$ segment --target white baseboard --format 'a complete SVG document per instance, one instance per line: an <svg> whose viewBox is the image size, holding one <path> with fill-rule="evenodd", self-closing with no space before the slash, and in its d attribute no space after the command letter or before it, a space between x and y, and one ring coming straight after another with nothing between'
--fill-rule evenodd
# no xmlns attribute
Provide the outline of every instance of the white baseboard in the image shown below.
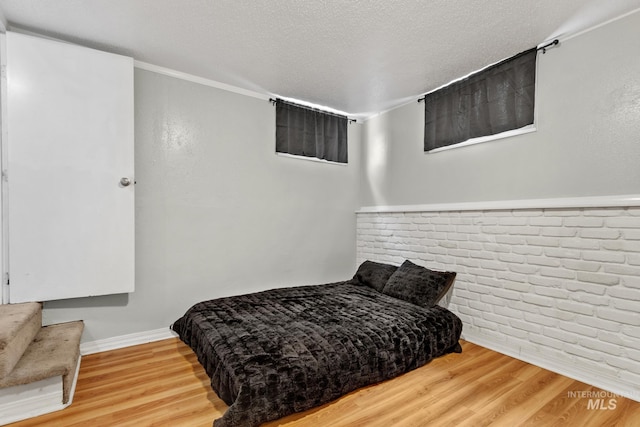
<svg viewBox="0 0 640 427"><path fill-rule="evenodd" d="M168 328L162 328L160 329L146 331L124 335L95 341L82 343L80 346L81 355L85 355L107 351L146 343L177 337L178 335Z"/></svg>
<svg viewBox="0 0 640 427"><path fill-rule="evenodd" d="M489 337L470 331L465 331L462 338L475 344L540 367L548 370L602 389L618 395L640 402L640 392L630 386L626 386L615 379L603 377L600 373L586 370L569 365L565 361L543 358L537 355L523 353L514 348L493 340ZM81 344L81 351L83 355L122 348L170 338L177 337L177 334L168 328L153 330L130 334Z"/></svg>
<svg viewBox="0 0 640 427"><path fill-rule="evenodd" d="M70 399L67 404L61 404L62 398L62 378L58 377L23 386L19 386L8 389L4 394L0 392L0 426L63 409L72 404L80 362L79 358ZM475 344L574 379L603 389L610 392L640 402L640 393L635 389L631 388L592 372L576 369L561 361L556 360L544 359L532 354L523 354L514 349L480 334L469 331L463 334L463 339ZM85 355L95 353L177 337L175 333L168 328L153 330L130 334L81 344L81 354Z"/></svg>
<svg viewBox="0 0 640 427"><path fill-rule="evenodd" d="M506 346L502 343L494 341L489 337L472 332L463 333L462 339L500 353L556 373L602 389L611 393L628 398L632 400L640 402L640 392L630 386L626 386L612 378L607 378L596 372L590 372L583 369L578 369L562 361L545 358L544 359L534 354L525 354L520 352L516 349Z"/></svg>
<svg viewBox="0 0 640 427"><path fill-rule="evenodd" d="M624 385L612 378L607 378L598 373L575 368L563 361L540 357L534 354L526 354L504 344L493 340L489 337L467 330L463 335L463 339L478 345L551 371L602 389L640 402L640 392L636 389ZM153 330L130 334L81 344L81 351L83 355L122 348L170 338L177 337L177 334L168 328Z"/></svg>

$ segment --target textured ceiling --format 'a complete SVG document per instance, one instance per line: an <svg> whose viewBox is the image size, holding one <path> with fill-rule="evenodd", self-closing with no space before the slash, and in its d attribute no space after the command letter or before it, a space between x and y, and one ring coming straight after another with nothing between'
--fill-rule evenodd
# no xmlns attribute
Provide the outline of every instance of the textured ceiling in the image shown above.
<svg viewBox="0 0 640 427"><path fill-rule="evenodd" d="M640 0L421 0L56 0L0 0L0 8L8 28L27 30L100 49L131 56L138 60L261 93L289 97L330 107L361 117L389 109L456 78L555 37L565 37L640 7Z"/></svg>

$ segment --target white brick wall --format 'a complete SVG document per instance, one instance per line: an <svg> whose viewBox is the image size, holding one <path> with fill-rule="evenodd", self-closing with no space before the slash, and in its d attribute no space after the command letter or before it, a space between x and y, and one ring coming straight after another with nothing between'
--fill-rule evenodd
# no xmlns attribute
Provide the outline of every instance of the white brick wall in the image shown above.
<svg viewBox="0 0 640 427"><path fill-rule="evenodd" d="M457 271L458 275L452 292L445 304L463 320L463 338L640 401L640 207L615 208L530 209L387 213L357 213L357 263L369 260L399 264L408 259L433 269Z"/></svg>

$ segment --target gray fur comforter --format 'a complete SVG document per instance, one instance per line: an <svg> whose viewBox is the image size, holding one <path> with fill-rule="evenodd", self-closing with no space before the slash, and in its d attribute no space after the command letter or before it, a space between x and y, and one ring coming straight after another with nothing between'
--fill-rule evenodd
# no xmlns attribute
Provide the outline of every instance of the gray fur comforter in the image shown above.
<svg viewBox="0 0 640 427"><path fill-rule="evenodd" d="M190 309L171 326L184 342L192 348L211 379L212 388L229 407L222 418L215 420L215 427L253 426L326 403L358 388L392 378L423 365L436 357L460 349L458 342L462 328L461 320L443 307L424 308L383 294L367 286L342 282L323 285L286 288L201 302Z"/></svg>

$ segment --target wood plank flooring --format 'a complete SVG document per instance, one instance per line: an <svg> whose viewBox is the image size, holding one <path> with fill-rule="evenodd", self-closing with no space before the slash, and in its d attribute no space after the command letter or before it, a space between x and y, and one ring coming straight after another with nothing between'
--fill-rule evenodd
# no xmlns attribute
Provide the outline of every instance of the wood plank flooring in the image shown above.
<svg viewBox="0 0 640 427"><path fill-rule="evenodd" d="M416 426L640 426L640 403L621 397L615 398L615 409L608 409L609 398L604 398L605 409L589 408L589 398L570 397L569 392L595 392L599 389L466 342L462 342L463 352L438 358L425 366L395 379L359 390L321 407L265 424L269 427ZM227 407L210 388L208 378L191 350L176 338L153 343L90 355L83 357L73 404L65 410L9 425L13 427L46 426L74 427L139 426L211 426L213 419L220 417Z"/></svg>

